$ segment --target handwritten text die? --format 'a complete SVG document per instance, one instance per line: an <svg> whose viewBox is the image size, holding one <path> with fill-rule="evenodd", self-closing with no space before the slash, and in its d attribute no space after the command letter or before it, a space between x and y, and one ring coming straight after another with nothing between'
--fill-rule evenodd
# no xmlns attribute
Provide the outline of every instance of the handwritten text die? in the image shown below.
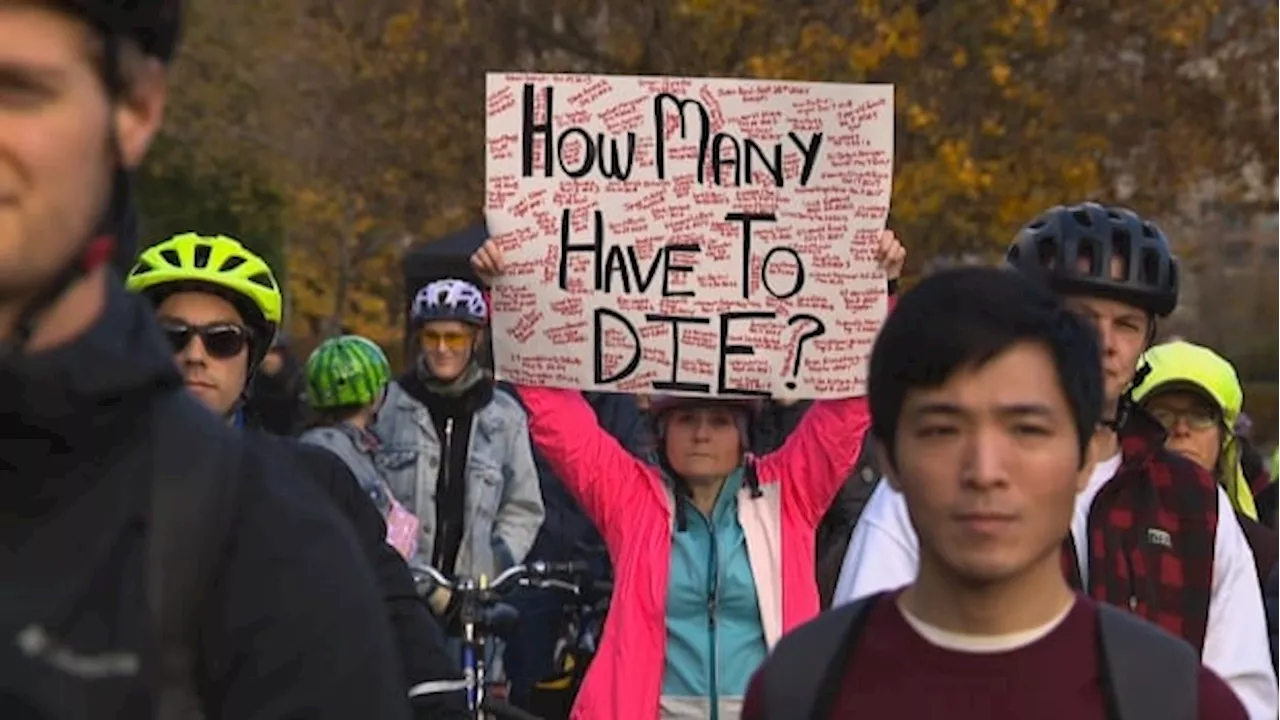
<svg viewBox="0 0 1280 720"><path fill-rule="evenodd" d="M516 382L588 389L706 395L771 395L783 397L837 397L860 393L870 340L885 309L883 276L869 259L887 214L892 158L892 90L888 87L673 78L490 75L488 136L507 140L490 144L486 214L490 231L508 253L510 270L494 289L494 348L497 373ZM869 173L831 172L833 155L847 165L850 147L869 148ZM511 137L518 138L520 152L511 152Z"/></svg>

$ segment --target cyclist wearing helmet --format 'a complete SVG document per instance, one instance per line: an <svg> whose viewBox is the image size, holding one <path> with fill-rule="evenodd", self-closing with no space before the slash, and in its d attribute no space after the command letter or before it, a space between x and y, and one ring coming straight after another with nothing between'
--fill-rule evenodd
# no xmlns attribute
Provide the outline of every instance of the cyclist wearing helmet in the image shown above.
<svg viewBox="0 0 1280 720"><path fill-rule="evenodd" d="M1007 253L1010 266L1052 288L1070 307L1091 321L1099 333L1105 392L1104 422L1093 439L1093 470L1077 502L1070 540L1064 543L1064 569L1075 587L1097 600L1124 607L1188 641L1201 655L1204 663L1231 686L1253 718L1276 718L1277 686L1265 641L1267 626L1252 555L1226 493L1209 472L1164 447L1165 429L1132 402L1132 394L1151 370L1138 360L1156 334L1156 319L1170 314L1177 304L1178 264L1161 229L1128 210L1089 203L1050 209L1022 229ZM916 574L919 547L901 495L882 482L873 494L851 538L834 604L909 584Z"/></svg>
<svg viewBox="0 0 1280 720"><path fill-rule="evenodd" d="M143 251L125 283L128 289L147 298L155 307L159 324L171 343L178 366L190 391L208 408L237 426L244 427L243 398L253 371L271 347L281 318L282 296L269 265L231 237L181 234ZM407 679L416 716L424 718L440 717L439 712L461 712L465 703L456 673L447 657L439 627L417 595L410 572L399 554L386 543L387 530L379 511L340 458L323 449L252 428L248 436L267 451L291 463L317 485L354 528L377 579L401 657L402 672L392 674ZM441 692L457 697L441 698Z"/></svg>
<svg viewBox="0 0 1280 720"><path fill-rule="evenodd" d="M1134 392L1134 399L1167 431L1166 448L1185 456L1213 474L1226 490L1253 554L1258 580L1264 584L1275 569L1280 552L1280 539L1274 531L1259 523L1251 489L1246 479L1241 451L1248 441L1236 435L1235 429L1244 401L1243 390L1233 365L1208 348L1184 342L1156 345L1144 354L1143 361L1151 370L1144 381ZM1271 636L1276 634L1276 617L1267 615Z"/></svg>
<svg viewBox="0 0 1280 720"><path fill-rule="evenodd" d="M243 400L253 374L273 344L282 316L283 302L281 292L267 263L232 238L185 233L144 250L126 280L128 290L144 295L155 306L158 322L173 346L188 389L209 407L238 427L244 426Z"/></svg>
<svg viewBox="0 0 1280 720"><path fill-rule="evenodd" d="M413 367L390 385L373 431L383 442L376 459L397 500L421 520L416 559L447 574L491 577L523 560L533 543L545 516L524 411L514 398L497 388L477 356L488 321L488 306L478 287L462 279L442 279L429 284L417 291L411 309L411 324L419 339L421 352ZM439 587L430 596L434 609L443 613L450 599L447 591Z"/></svg>
<svg viewBox="0 0 1280 720"><path fill-rule="evenodd" d="M392 496L373 459L380 443L369 427L382 403L390 377L390 365L381 348L366 338L354 334L328 339L315 349L306 363L305 372L309 402L317 418L316 425L302 434L300 441L328 449L342 459L383 516L388 526L387 541L408 560L415 555L420 522Z"/></svg>
<svg viewBox="0 0 1280 720"><path fill-rule="evenodd" d="M0 596L0 712L6 718L78 719L175 717L176 708L224 719L407 717L386 623L369 623L364 617L381 612L371 574L349 529L298 475L209 416L184 390L171 353L146 304L123 291L107 260L132 261L127 222L128 172L139 164L162 119L168 63L177 41L180 5L176 0L35 0L0 3L0 494L4 589ZM207 544L194 535L208 522L225 520L225 534ZM181 497L213 500L197 513ZM185 472L187 460L217 459ZM172 548L197 550L190 557L174 556ZM339 585L325 575L333 571L348 579Z"/></svg>
<svg viewBox="0 0 1280 720"><path fill-rule="evenodd" d="M576 698L572 717L617 720L738 717L749 678L784 632L819 612L814 557L815 528L853 465L870 420L865 397L814 402L780 450L752 458L749 444L759 405L738 399L653 397L648 401L657 443L654 464L635 458L602 430L579 391L519 386L519 393L529 411L531 432L541 452L601 532L614 567L614 590L600 645ZM882 235L879 258L891 281L899 275L906 253L890 231ZM472 264L483 277L502 273L501 249L490 240L472 256Z"/></svg>
<svg viewBox="0 0 1280 720"><path fill-rule="evenodd" d="M369 339L354 334L328 339L315 349L306 363L305 372L309 400L317 419L316 425L302 434L300 440L326 449L341 458L381 514L386 526L386 542L407 560L415 554L420 522L398 502L386 484L374 462L374 456L381 443L369 428L385 396L390 376L390 365L381 348ZM435 703L416 703L421 713L430 718L466 717L465 686L456 665L447 654L439 654L439 662L431 671L436 692L423 695L439 695ZM429 647L445 649L445 641L433 622L430 627L433 637ZM422 642L409 635L402 639L407 642ZM437 653L429 653L432 660L437 659ZM413 648L403 648L409 654Z"/></svg>

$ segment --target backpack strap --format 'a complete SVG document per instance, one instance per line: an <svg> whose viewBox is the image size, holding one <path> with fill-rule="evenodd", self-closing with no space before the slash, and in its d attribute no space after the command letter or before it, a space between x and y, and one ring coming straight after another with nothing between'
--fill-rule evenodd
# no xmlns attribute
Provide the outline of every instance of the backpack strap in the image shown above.
<svg viewBox="0 0 1280 720"><path fill-rule="evenodd" d="M881 595L872 595L829 611L785 634L771 652L759 674L762 704L765 718L803 718L813 720L828 720L852 652L872 607Z"/></svg>
<svg viewBox="0 0 1280 720"><path fill-rule="evenodd" d="M1198 679L1200 667L1199 657L1190 644L1122 609L1103 603L1098 603L1102 679L1113 720L1195 720L1198 715Z"/></svg>
<svg viewBox="0 0 1280 720"><path fill-rule="evenodd" d="M230 530L231 518L240 474L241 448L237 435L182 390L174 390L158 401L153 411L146 588L155 644L156 720L192 720L203 717L195 677L201 603L215 577Z"/></svg>

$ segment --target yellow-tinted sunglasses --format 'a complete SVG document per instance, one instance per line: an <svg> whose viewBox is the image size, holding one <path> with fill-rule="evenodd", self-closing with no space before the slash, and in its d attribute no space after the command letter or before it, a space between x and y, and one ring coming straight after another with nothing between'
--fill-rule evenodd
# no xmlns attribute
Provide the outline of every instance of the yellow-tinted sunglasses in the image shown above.
<svg viewBox="0 0 1280 720"><path fill-rule="evenodd" d="M473 333L456 331L444 332L429 329L425 329L419 334L425 347L430 348L443 348L450 351L459 351L465 349L471 345L474 335Z"/></svg>

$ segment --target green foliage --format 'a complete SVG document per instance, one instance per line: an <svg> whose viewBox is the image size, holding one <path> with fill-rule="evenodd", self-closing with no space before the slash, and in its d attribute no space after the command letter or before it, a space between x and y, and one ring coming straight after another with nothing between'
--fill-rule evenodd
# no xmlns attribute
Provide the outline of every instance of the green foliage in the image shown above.
<svg viewBox="0 0 1280 720"><path fill-rule="evenodd" d="M161 136L152 151L154 161L143 165L137 177L137 193L140 210L140 245L151 245L183 232L227 235L235 238L263 257L278 275L285 275L282 239L284 235L283 200L262 175L251 168L235 167L228 161L221 161L210 169L196 171L190 160L192 150L166 136Z"/></svg>

